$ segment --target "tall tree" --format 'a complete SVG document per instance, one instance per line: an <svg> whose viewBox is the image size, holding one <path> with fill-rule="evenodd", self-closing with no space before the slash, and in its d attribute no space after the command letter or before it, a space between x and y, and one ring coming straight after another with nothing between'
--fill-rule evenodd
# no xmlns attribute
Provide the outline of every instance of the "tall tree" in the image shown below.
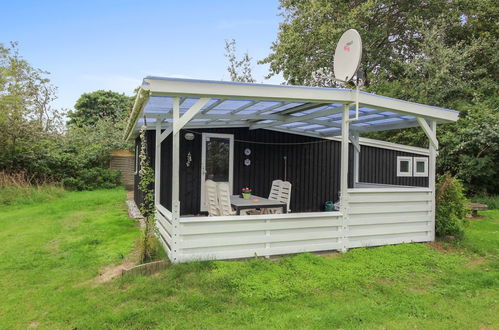
<svg viewBox="0 0 499 330"><path fill-rule="evenodd" d="M17 43L11 43L10 47L0 44L0 169L9 172L24 170L31 174L40 173L39 177L44 176L46 166L41 164L38 160L43 159L50 148L49 142L60 137L61 126L61 111L50 107L50 102L55 99L55 89L47 77L48 73L42 70L34 68L18 54Z"/></svg>
<svg viewBox="0 0 499 330"><path fill-rule="evenodd" d="M225 40L225 56L229 61L227 69L231 77L231 81L248 82L252 83L256 81L255 80L252 75L252 71L251 64L252 59L249 55L248 52L244 53L242 59L237 59L236 52L236 41L233 39L229 40Z"/></svg>
<svg viewBox="0 0 499 330"><path fill-rule="evenodd" d="M92 125L96 123L99 119L106 118L116 122L122 120L128 113L132 105L132 98L120 93L102 90L98 90L93 92L82 94L75 104L75 111L71 111L67 114L70 117L69 126L77 126Z"/></svg>
<svg viewBox="0 0 499 330"><path fill-rule="evenodd" d="M499 192L499 170L497 166L499 150L499 133L497 129L499 121L499 3L493 0L409 1L383 0L337 0L280 0L283 19L277 39L272 46L270 55L260 62L270 64L270 76L281 73L289 84L318 85L335 85L334 79L327 79L331 72L335 46L341 34L350 27L360 31L364 43L361 69L365 74L366 90L411 101L460 110L462 119L456 124L444 126L438 130L441 146L438 169L456 174L467 184L468 191L477 192L484 187L490 192ZM388 141L423 146L428 144L420 129L383 131L373 136Z"/></svg>

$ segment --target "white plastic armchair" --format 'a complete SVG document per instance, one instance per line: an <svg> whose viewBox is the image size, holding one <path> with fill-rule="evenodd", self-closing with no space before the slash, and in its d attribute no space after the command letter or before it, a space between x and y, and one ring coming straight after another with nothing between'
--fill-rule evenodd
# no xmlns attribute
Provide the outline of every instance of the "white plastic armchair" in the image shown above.
<svg viewBox="0 0 499 330"><path fill-rule="evenodd" d="M218 198L217 195L217 183L211 180L206 180L205 185L205 204L207 208L209 216L216 216L220 215L219 204Z"/></svg>
<svg viewBox="0 0 499 330"><path fill-rule="evenodd" d="M229 186L227 183L223 182L219 182L217 185L217 191L220 214L220 215L225 216L234 215L236 212L232 210L230 199L230 191Z"/></svg>

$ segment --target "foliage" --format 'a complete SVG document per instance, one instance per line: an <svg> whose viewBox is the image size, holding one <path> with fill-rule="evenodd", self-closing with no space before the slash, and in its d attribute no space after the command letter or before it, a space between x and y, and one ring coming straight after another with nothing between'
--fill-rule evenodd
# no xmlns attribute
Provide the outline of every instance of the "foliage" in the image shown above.
<svg viewBox="0 0 499 330"><path fill-rule="evenodd" d="M143 194L143 200L140 206L140 210L144 218L145 225L143 230L141 243L140 247L141 251L141 261L145 262L153 259L157 253L157 246L154 234L156 230L155 219L154 191L153 187L154 183L154 172L150 165L147 148L147 126L141 127L140 135L141 147L139 156L140 162L139 177L140 175L139 189Z"/></svg>
<svg viewBox="0 0 499 330"><path fill-rule="evenodd" d="M70 114L72 123L65 132L62 123L62 112L51 107L51 103L56 97L56 88L51 85L46 72L32 67L18 54L17 46L14 42L9 49L0 44L0 170L12 175L19 173L25 173L31 184L39 185L49 182L63 182L67 188L77 190L115 187L119 183L115 172L107 170L109 159L109 151L115 149L130 149L130 145L122 140L122 134L125 124L126 111L131 105L131 98L118 93L107 91L99 91L82 95L75 106L77 111Z"/></svg>
<svg viewBox="0 0 499 330"><path fill-rule="evenodd" d="M64 178L63 183L64 187L70 190L84 190L107 189L114 188L120 186L120 172L116 170L104 169L105 168L93 167L95 168L82 169L76 173L76 177L70 177Z"/></svg>
<svg viewBox="0 0 499 330"><path fill-rule="evenodd" d="M485 204L489 209L498 210L499 210L499 195L476 195L471 198L471 202Z"/></svg>
<svg viewBox="0 0 499 330"><path fill-rule="evenodd" d="M229 62L227 69L230 75L232 81L254 83L255 81L252 75L251 63L252 59L246 51L241 59L237 59L236 54L236 42L233 38L232 40L225 40L225 56Z"/></svg>
<svg viewBox="0 0 499 330"><path fill-rule="evenodd" d="M465 185L469 195L480 194L499 194L499 114L499 98L496 98L497 104L493 106L480 103L481 111L475 111L470 107L464 108L462 117L456 124L451 126L440 135L440 140L442 145L441 152L438 162L438 167L443 171L448 171L455 174Z"/></svg>
<svg viewBox="0 0 499 330"><path fill-rule="evenodd" d="M452 236L458 239L462 239L464 234L465 218L468 211L467 206L468 201L464 195L462 185L458 180L447 173L439 178L436 187L436 205L435 226L436 234L441 237Z"/></svg>
<svg viewBox="0 0 499 330"><path fill-rule="evenodd" d="M133 99L123 94L111 91L99 90L93 92L82 94L75 104L75 111L70 111L68 114L71 120L67 123L71 126L93 125L101 119L111 120L113 122L117 122L123 120L128 113L132 105Z"/></svg>
<svg viewBox="0 0 499 330"><path fill-rule="evenodd" d="M270 76L281 73L287 82L293 84L332 86L337 84L330 78L335 45L344 31L352 27L359 31L364 41L361 69L364 73L366 90L372 92L403 99L462 111L462 117L457 124L444 125L438 129L438 137L441 141L438 168L439 173L448 171L463 180L469 194L483 191L496 194L499 188L497 160L499 102L497 78L499 74L499 27L497 23L498 2L490 0L444 2L435 0L423 2L369 0L365 1L291 0L280 0L283 19L277 39L272 45L271 54L260 63L270 63ZM429 144L421 128L370 133L369 137L423 147Z"/></svg>
<svg viewBox="0 0 499 330"><path fill-rule="evenodd" d="M134 222L125 215L123 189L87 192L69 192L63 197L47 203L26 205L22 208L5 206L0 213L2 252L0 260L0 325L10 329L33 327L46 328L196 328L201 324L207 329L234 328L296 328L297 324L312 328L389 328L393 329L418 328L497 328L499 321L496 305L499 283L497 258L499 214L495 211L484 212L486 218L472 223L470 234L454 251L438 250L426 244L407 244L374 248L353 249L347 253L324 257L302 254L272 261L261 258L242 261L213 261L171 265L157 275L119 278L107 283L99 283L95 277L125 261L140 233Z"/></svg>
<svg viewBox="0 0 499 330"><path fill-rule="evenodd" d="M51 107L49 103L55 99L55 87L51 85L47 76L47 72L34 68L18 54L17 43L12 43L9 49L0 43L0 169L10 173L14 173L27 170L35 181L46 181L50 175L46 170L47 166L45 152L50 148L49 144L60 137L61 112Z"/></svg>

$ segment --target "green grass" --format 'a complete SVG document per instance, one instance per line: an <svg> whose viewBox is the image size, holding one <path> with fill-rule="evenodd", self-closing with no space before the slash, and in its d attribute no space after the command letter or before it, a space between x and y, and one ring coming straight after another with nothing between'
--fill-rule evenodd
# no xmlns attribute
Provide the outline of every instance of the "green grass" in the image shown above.
<svg viewBox="0 0 499 330"><path fill-rule="evenodd" d="M17 205L24 205L28 204L37 203L47 202L63 196L66 194L63 188L58 186L52 185L44 185L42 186L32 186L19 188L14 186L0 186L0 206Z"/></svg>
<svg viewBox="0 0 499 330"><path fill-rule="evenodd" d="M97 328L235 328L387 328L404 329L413 327L446 329L467 328L499 328L497 306L499 275L497 227L499 220L499 211L482 212L487 218L471 221L466 238L460 246L443 245L444 249L436 249L426 244L411 244L352 250L337 257L329 258L305 254L284 258L275 262L262 259L228 262L196 262L171 266L153 277L123 277L101 285L92 280L107 265L120 262L133 248L139 232L133 221L127 218L124 207L124 191L118 189L92 192L71 192L50 202L16 206L2 207L0 214L0 297L0 329L25 328L31 325L49 329L58 328L92 329Z"/></svg>

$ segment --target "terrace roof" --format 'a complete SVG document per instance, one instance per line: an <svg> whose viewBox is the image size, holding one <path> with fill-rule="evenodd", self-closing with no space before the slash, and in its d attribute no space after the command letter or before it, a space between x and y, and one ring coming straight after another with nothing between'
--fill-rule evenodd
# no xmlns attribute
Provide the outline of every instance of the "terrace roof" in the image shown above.
<svg viewBox="0 0 499 330"><path fill-rule="evenodd" d="M267 129L322 138L326 138L341 135L342 114L344 105L350 105L350 132L358 134L370 132L418 126L421 119L434 120L440 123L457 121L459 112L452 110L415 103L364 92L359 92L349 89L325 88L200 80L157 77L150 77L144 79L135 102L125 133L125 138L131 138L136 136L142 125L146 122L151 129L156 127L158 121L166 128L172 125L172 111L175 97L179 97L181 116L191 109L189 117L183 128L216 127L249 127L249 129ZM355 105L358 96L359 104L359 117L354 120L356 114Z"/></svg>

